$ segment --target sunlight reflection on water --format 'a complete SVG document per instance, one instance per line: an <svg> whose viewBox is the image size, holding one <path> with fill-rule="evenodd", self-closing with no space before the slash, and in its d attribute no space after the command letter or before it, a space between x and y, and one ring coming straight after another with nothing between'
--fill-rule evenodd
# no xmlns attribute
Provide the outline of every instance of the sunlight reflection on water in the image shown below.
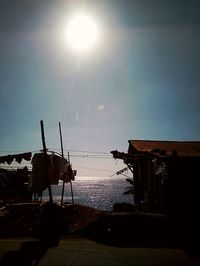
<svg viewBox="0 0 200 266"><path fill-rule="evenodd" d="M76 177L75 181L72 182L73 189L74 199L75 204L79 204L95 208L102 210L112 210L113 204L117 202L125 202L133 204L133 195L123 195L123 193L129 185L124 178L103 178L81 177ZM62 186L61 184L57 186L52 186L53 200L59 202L61 197ZM71 195L70 184L65 184L64 202L72 203ZM43 199L48 199L48 194L47 189L43 194Z"/></svg>

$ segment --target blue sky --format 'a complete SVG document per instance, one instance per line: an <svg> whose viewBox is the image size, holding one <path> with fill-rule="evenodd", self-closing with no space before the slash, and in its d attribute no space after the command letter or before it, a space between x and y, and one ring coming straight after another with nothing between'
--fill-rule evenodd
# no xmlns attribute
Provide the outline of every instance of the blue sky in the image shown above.
<svg viewBox="0 0 200 266"><path fill-rule="evenodd" d="M200 13L200 1L187 0L172 1L144 0L95 0L91 1L41 0L0 0L0 112L1 118L0 145L1 155L9 151L34 151L42 148L40 132L40 119L44 120L47 148L60 149L58 122L62 123L64 150L87 151L98 151L107 153L115 149L126 152L129 139L174 140L200 140L200 125L199 121L200 111L199 103L200 95ZM66 25L67 18L83 9L96 19L100 29L100 36L95 48L91 52L84 55L77 54L69 48L61 32ZM81 158L72 157L72 161L80 175L106 175L121 167L121 163L116 164L112 159L99 159L86 159L82 157L85 153L80 153ZM102 171L87 170L83 168L89 168L110 170Z"/></svg>

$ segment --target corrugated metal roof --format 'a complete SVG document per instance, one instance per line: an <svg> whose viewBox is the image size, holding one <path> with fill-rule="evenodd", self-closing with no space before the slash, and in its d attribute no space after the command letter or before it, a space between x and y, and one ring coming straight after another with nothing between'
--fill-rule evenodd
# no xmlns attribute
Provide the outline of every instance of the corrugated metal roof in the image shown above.
<svg viewBox="0 0 200 266"><path fill-rule="evenodd" d="M176 155L183 156L195 156L200 157L200 141L170 141L140 140L129 140L129 149L131 148L136 152L149 152L158 155L172 155L174 152L178 154Z"/></svg>

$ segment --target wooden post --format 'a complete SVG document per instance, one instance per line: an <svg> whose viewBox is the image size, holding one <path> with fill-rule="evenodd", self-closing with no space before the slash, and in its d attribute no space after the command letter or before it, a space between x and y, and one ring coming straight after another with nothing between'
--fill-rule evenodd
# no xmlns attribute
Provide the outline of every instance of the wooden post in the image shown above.
<svg viewBox="0 0 200 266"><path fill-rule="evenodd" d="M60 135L61 149L62 161L64 158L63 146L62 135L61 128L61 124L59 121L59 131ZM63 204L64 191L65 185L65 177L63 177L62 193L61 198L61 207Z"/></svg>
<svg viewBox="0 0 200 266"><path fill-rule="evenodd" d="M42 144L43 144L44 160L44 168L45 176L47 183L49 195L49 200L50 204L53 204L53 199L52 195L51 186L50 179L48 173L48 167L47 163L48 165L47 158L47 151L46 147L45 138L44 129L43 120L40 121L41 128Z"/></svg>
<svg viewBox="0 0 200 266"><path fill-rule="evenodd" d="M70 180L71 196L72 196L72 203L74 206L74 198L73 194L72 181ZM68 153L68 161L70 164L70 159L69 152Z"/></svg>

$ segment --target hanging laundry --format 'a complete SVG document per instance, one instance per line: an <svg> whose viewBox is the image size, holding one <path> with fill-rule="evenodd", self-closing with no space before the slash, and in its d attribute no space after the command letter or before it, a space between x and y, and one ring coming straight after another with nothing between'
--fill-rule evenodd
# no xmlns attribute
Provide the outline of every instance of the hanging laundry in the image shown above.
<svg viewBox="0 0 200 266"><path fill-rule="evenodd" d="M13 161L15 157L11 155L6 155L8 156L1 156L0 159L0 163L6 163L10 165Z"/></svg>
<svg viewBox="0 0 200 266"><path fill-rule="evenodd" d="M40 193L47 188L47 183L45 170L44 165L44 154L42 153L37 153L39 154L34 154L34 155L31 162L33 166L29 185L32 192L35 193Z"/></svg>
<svg viewBox="0 0 200 266"><path fill-rule="evenodd" d="M31 179L30 184L30 189L31 189L33 193L40 193L45 190L48 186L48 181L49 181L51 185L57 185L59 181L60 173L60 166L59 168L60 162L60 157L53 155L54 156L49 155L45 155L42 153L36 153L38 154L34 154L34 155L31 162L33 166L32 169ZM46 160L46 170L45 167L45 158Z"/></svg>
<svg viewBox="0 0 200 266"><path fill-rule="evenodd" d="M27 153L20 154L22 155L22 159L27 160L25 161L30 161L32 157L32 153L31 152L27 152Z"/></svg>
<svg viewBox="0 0 200 266"><path fill-rule="evenodd" d="M14 156L10 155L8 155L6 159L6 163L8 163L10 165L13 161L15 158Z"/></svg>
<svg viewBox="0 0 200 266"><path fill-rule="evenodd" d="M75 180L76 172L76 170L72 170L72 166L70 164L69 166L69 172L68 176L70 177L68 177L71 182L71 180L74 181Z"/></svg>
<svg viewBox="0 0 200 266"><path fill-rule="evenodd" d="M48 170L51 172L50 175L51 184L58 184L59 179L61 180L65 180L66 183L72 181L70 180L75 180L75 170L74 172L71 168L71 166L68 162L67 159L61 157L57 155L54 154L51 156L52 160L52 169Z"/></svg>
<svg viewBox="0 0 200 266"><path fill-rule="evenodd" d="M5 163L6 161L6 156L1 156L0 159L0 163Z"/></svg>
<svg viewBox="0 0 200 266"><path fill-rule="evenodd" d="M32 154L31 152L27 152L27 153L16 154L12 155L0 156L0 163L8 163L9 165L14 161L12 160L16 160L16 162L21 163L22 161L22 159L29 161L31 160Z"/></svg>
<svg viewBox="0 0 200 266"><path fill-rule="evenodd" d="M50 178L51 180L51 184L58 184L61 174L62 170L62 158L59 156L54 154L51 156L52 160L52 166Z"/></svg>
<svg viewBox="0 0 200 266"><path fill-rule="evenodd" d="M67 162L67 164L65 164L65 170L61 175L60 179L65 181L65 183L67 183L71 181L74 181L75 179L76 171L72 170L72 169L71 165Z"/></svg>
<svg viewBox="0 0 200 266"><path fill-rule="evenodd" d="M67 160L65 158L61 158L61 166L60 179L63 179L61 180L65 179L68 174L68 168L69 164Z"/></svg>
<svg viewBox="0 0 200 266"><path fill-rule="evenodd" d="M16 162L21 163L23 158L21 154L17 155L16 156L15 158Z"/></svg>

